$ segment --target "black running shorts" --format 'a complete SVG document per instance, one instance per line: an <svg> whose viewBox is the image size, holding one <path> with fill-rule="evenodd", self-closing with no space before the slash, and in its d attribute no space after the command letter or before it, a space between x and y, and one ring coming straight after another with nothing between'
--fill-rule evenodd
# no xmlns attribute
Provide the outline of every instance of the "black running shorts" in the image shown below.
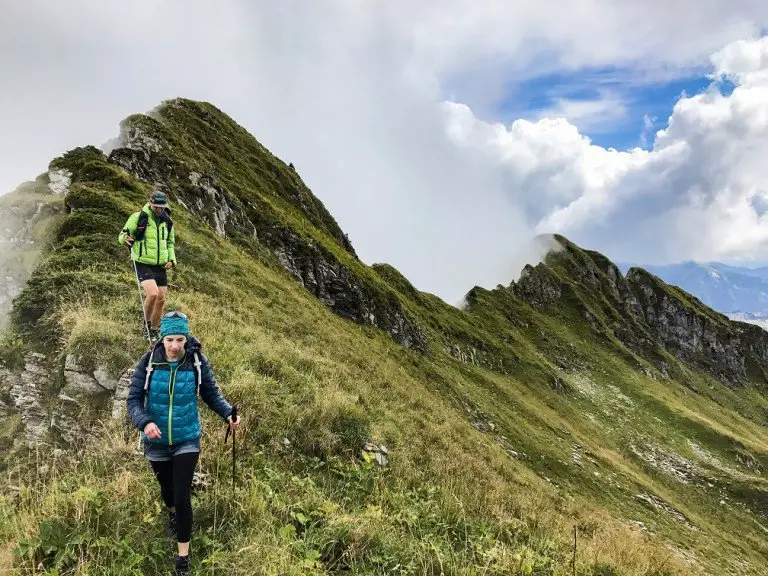
<svg viewBox="0 0 768 576"><path fill-rule="evenodd" d="M166 269L162 266L156 266L148 265L136 262L136 268L138 279L142 282L146 280L155 280L157 287L163 287L168 285Z"/></svg>

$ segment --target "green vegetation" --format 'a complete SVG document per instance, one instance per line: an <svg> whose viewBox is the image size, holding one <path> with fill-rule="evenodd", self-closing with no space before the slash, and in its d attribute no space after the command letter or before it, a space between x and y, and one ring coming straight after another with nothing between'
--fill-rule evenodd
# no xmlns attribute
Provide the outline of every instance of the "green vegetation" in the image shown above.
<svg viewBox="0 0 768 576"><path fill-rule="evenodd" d="M168 164L168 184L188 206L193 191L182 187L186 167L213 175L220 192L240 204L260 236L279 225L310 241L348 268L371 293L399 306L423 329L429 344L425 353L406 350L383 331L341 319L295 281L261 242L246 241L247 232L218 235L210 222L176 204L173 210L180 267L172 271L169 307L187 311L227 397L238 403L246 420L239 442L238 481L232 491L230 458L219 419L204 409L203 451L199 466L205 481L194 491L193 567L205 574L571 575L575 527L577 575L768 574L768 546L765 542L767 485L760 472L768 467L768 401L754 382L733 390L654 346L647 350L666 359L671 377L665 379L644 356L627 349L612 331L625 316L609 288L608 261L559 238L565 249L547 257L547 278L562 285L562 298L539 312L516 296L514 288L471 289L464 311L418 291L392 266L359 263L338 226L292 171L213 106L178 99L161 107L156 118L132 116L125 126L151 136L177 164ZM18 415L0 423L0 569L22 574L157 574L168 569L173 548L163 533L161 502L148 466L136 449L136 431L102 416L88 443L55 453L50 447L29 451L13 440L24 433ZM141 319L128 253L115 242L121 226L147 195L151 187L116 168L96 149L83 147L53 162L74 174L65 217L55 223L55 242L14 304L12 332L0 340L0 357L8 369L20 369L24 349L41 350L54 368L65 354L77 354L90 367L105 365L115 378L134 364L144 349L139 330ZM381 468L363 448L367 440L388 447L389 466ZM685 304L712 315L689 297Z"/></svg>

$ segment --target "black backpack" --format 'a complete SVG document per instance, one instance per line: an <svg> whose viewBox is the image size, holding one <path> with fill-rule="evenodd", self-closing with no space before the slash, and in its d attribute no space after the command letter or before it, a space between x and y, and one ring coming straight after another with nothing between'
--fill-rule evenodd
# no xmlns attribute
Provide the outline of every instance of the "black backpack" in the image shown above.
<svg viewBox="0 0 768 576"><path fill-rule="evenodd" d="M144 239L148 222L149 214L144 210L140 210L139 216L136 230L134 236L135 241L141 241ZM158 217L158 224L165 220L169 236L173 225L173 222L170 216L170 210L166 208L160 217Z"/></svg>

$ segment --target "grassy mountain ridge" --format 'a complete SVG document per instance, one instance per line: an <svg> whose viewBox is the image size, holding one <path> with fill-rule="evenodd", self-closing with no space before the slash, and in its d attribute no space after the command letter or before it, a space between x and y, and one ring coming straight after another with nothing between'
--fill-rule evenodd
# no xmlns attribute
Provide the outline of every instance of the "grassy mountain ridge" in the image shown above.
<svg viewBox="0 0 768 576"><path fill-rule="evenodd" d="M50 241L46 234L51 227L51 220L57 218L64 202L48 188L48 177L46 173L33 181L22 184L15 190L0 197L0 212L3 216L3 224L0 228L0 268L3 272L0 276L0 329L5 329L7 322L7 315L10 309L12 300L18 293L29 275L38 263L41 252Z"/></svg>
<svg viewBox="0 0 768 576"><path fill-rule="evenodd" d="M196 532L191 545L197 568L216 574L571 574L574 525L577 531L576 569L578 574L768 574L768 547L764 545L768 409L761 370L746 370L734 381L727 370L708 370L713 358L695 347L686 355L675 338L659 329L660 310L684 319L692 332L729 343L728 352L757 368L764 365L758 352L742 351L741 327L639 270L623 276L607 258L554 236L558 249L507 287L470 289L464 310L418 290L391 265L361 263L339 226L295 174L230 119L209 104L174 99L152 116L134 116L123 122L123 145L107 156L93 147L72 150L50 166L73 173L63 220L55 223L55 242L13 305L13 329L0 349L8 373L23 369L18 356L40 351L51 374L59 375L68 354L92 370L102 366L116 379L142 352L138 303L126 251L115 242L122 223L156 185L167 189L173 201L180 267L172 272L171 306L187 310L226 394L243 408L246 421L235 492L230 492L228 454L221 449L220 424L205 411L201 470L208 480L195 491ZM5 453L0 465L5 481L0 502L0 566L24 574L153 574L166 565L170 548L161 540L157 493L143 458L134 453L136 437L122 422L103 417L105 407L89 406L74 415L98 439L56 453L44 446L45 465L16 440L24 436L22 415L11 410L0 427ZM363 447L368 440L388 447L388 466L381 469ZM54 377L45 391L53 411L62 379ZM421 333L423 346L399 337L398 329Z"/></svg>

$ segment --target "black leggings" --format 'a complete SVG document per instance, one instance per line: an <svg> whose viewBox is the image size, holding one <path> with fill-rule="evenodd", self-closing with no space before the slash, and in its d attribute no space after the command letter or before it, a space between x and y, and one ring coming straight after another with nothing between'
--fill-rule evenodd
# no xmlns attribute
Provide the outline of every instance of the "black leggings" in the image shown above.
<svg viewBox="0 0 768 576"><path fill-rule="evenodd" d="M190 542L192 522L191 489L195 467L199 456L198 452L179 454L168 461L149 461L160 486L162 499L168 508L175 507L176 512L177 542Z"/></svg>

